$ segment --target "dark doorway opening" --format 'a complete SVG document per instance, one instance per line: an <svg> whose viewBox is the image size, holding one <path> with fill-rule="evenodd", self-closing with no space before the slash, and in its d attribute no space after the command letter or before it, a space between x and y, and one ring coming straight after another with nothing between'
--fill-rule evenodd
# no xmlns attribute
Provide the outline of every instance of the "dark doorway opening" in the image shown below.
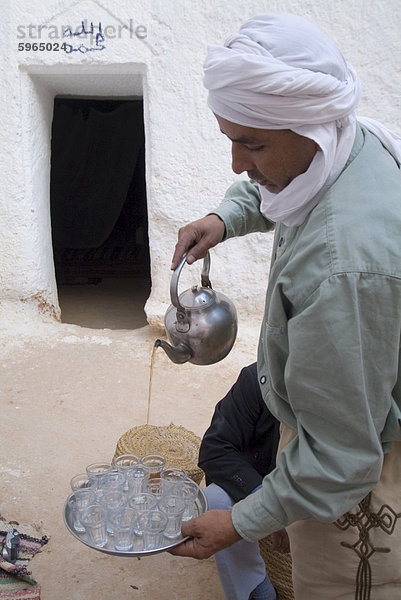
<svg viewBox="0 0 401 600"><path fill-rule="evenodd" d="M54 260L62 321L95 328L134 328L146 325L144 305L150 292L150 268L145 170L145 143L142 99L129 100L55 97L52 126L50 199Z"/></svg>

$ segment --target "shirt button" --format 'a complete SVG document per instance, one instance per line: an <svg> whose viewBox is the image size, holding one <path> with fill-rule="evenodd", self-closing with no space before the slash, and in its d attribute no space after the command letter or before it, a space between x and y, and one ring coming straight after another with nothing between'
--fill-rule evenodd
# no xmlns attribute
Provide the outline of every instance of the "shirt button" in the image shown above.
<svg viewBox="0 0 401 600"><path fill-rule="evenodd" d="M266 376L262 375L264 376L261 376L260 381L261 384L265 384L266 382Z"/></svg>

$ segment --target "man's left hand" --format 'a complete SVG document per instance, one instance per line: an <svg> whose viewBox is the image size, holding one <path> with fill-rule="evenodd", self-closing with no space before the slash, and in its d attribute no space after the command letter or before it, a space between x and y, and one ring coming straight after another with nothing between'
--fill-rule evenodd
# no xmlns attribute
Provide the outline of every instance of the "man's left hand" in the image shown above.
<svg viewBox="0 0 401 600"><path fill-rule="evenodd" d="M231 510L212 510L202 514L198 517L182 525L182 536L191 536L189 539L168 551L173 555L190 557L198 559L204 559L208 558L220 550L229 546L241 539L241 537L234 528L231 517Z"/></svg>
<svg viewBox="0 0 401 600"><path fill-rule="evenodd" d="M285 529L283 528L271 534L272 543L271 550L280 552L285 553L290 553L290 544L288 535Z"/></svg>

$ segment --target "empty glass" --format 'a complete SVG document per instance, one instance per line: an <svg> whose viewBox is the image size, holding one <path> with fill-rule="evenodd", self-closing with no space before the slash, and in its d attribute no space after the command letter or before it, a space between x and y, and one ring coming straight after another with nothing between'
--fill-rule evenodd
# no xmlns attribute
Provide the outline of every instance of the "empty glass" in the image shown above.
<svg viewBox="0 0 401 600"><path fill-rule="evenodd" d="M153 478L160 477L160 471L164 468L166 463L166 459L162 456L154 454L150 454L141 458L141 464L148 468L150 475L150 479Z"/></svg>
<svg viewBox="0 0 401 600"><path fill-rule="evenodd" d="M85 530L88 535L89 540L92 545L99 547L104 547L107 543L107 533L106 529L107 513L106 508L101 505L97 504L95 505L91 505L80 512L80 519L82 524L85 528Z"/></svg>
<svg viewBox="0 0 401 600"><path fill-rule="evenodd" d="M133 549L134 525L137 518L137 512L133 509L129 507L125 507L114 512L111 517L111 521L114 534L114 546L116 550L125 552Z"/></svg>
<svg viewBox="0 0 401 600"><path fill-rule="evenodd" d="M187 479L183 482L181 490L181 494L185 502L185 509L182 518L182 522L188 521L194 518L197 514L196 506L195 502L197 498L199 491L199 487L195 482L190 479Z"/></svg>
<svg viewBox="0 0 401 600"><path fill-rule="evenodd" d="M181 489L182 483L187 477L187 472L183 469L175 467L171 467L161 470L160 477L163 481L163 489L164 493L175 494L179 494Z"/></svg>
<svg viewBox="0 0 401 600"><path fill-rule="evenodd" d="M168 521L168 518L166 514L158 510L144 511L138 518L138 524L143 533L143 550L154 550L162 547L163 541L163 534Z"/></svg>
<svg viewBox="0 0 401 600"><path fill-rule="evenodd" d="M138 516L144 512L150 510L157 508L157 497L152 494L146 493L141 493L134 496L130 498L128 505L131 508L135 510ZM139 526L138 521L135 525L134 530L137 535L142 535L142 531Z"/></svg>
<svg viewBox="0 0 401 600"><path fill-rule="evenodd" d="M163 482L161 478L150 478L147 482L144 491L145 491L158 497L162 495L163 489Z"/></svg>
<svg viewBox="0 0 401 600"><path fill-rule="evenodd" d="M119 470L125 471L124 470L134 466L140 462L140 458L133 454L123 454L114 458L113 461L114 466Z"/></svg>
<svg viewBox="0 0 401 600"><path fill-rule="evenodd" d="M162 495L158 503L161 511L167 515L168 521L164 533L165 537L172 539L179 537L181 534L182 517L185 509L185 502L182 497L171 495Z"/></svg>
<svg viewBox="0 0 401 600"><path fill-rule="evenodd" d="M118 456L113 459L113 464L115 468L126 476L130 469L139 463L140 461L139 457L133 454L124 454L119 456ZM128 484L129 483L125 482L124 491L128 491Z"/></svg>
<svg viewBox="0 0 401 600"><path fill-rule="evenodd" d="M111 469L111 463L102 462L100 463L93 463L87 466L86 470L88 477L93 483L96 488L98 487L98 483L100 479L104 474L108 473Z"/></svg>
<svg viewBox="0 0 401 600"><path fill-rule="evenodd" d="M95 503L95 495L94 491L89 488L82 491L77 496L75 492L68 496L67 501L72 517L72 523L74 530L80 533L85 533L85 528L80 519L80 512L87 507Z"/></svg>
<svg viewBox="0 0 401 600"><path fill-rule="evenodd" d="M107 513L107 531L110 535L114 535L114 531L112 523L112 518L114 513L126 506L128 499L126 495L122 491L117 490L105 493L99 500L99 503L106 509Z"/></svg>
<svg viewBox="0 0 401 600"><path fill-rule="evenodd" d="M78 492L79 495L80 490L89 488L93 488L93 484L92 480L90 480L86 472L85 473L81 473L73 477L70 482L71 488L74 493Z"/></svg>
<svg viewBox="0 0 401 600"><path fill-rule="evenodd" d="M97 485L98 490L101 490L106 492L115 491L119 491L123 492L126 482L126 475L116 470L110 470L105 474L99 477Z"/></svg>
<svg viewBox="0 0 401 600"><path fill-rule="evenodd" d="M131 496L138 494L144 491L146 484L149 479L149 469L140 464L138 464L131 469L127 474L128 493L130 497Z"/></svg>
<svg viewBox="0 0 401 600"><path fill-rule="evenodd" d="M80 523L78 512L78 508L75 494L70 494L67 499L67 503L71 516L71 520L72 526L75 531L83 533L85 530L84 526Z"/></svg>
<svg viewBox="0 0 401 600"><path fill-rule="evenodd" d="M82 501L78 501L77 497L75 493L69 495L67 499L67 504L71 514L72 527L79 533L85 533L85 528L82 524L79 517L79 512L81 508L86 508ZM95 502L95 494L88 489L90 496L86 495L88 503L87 506Z"/></svg>

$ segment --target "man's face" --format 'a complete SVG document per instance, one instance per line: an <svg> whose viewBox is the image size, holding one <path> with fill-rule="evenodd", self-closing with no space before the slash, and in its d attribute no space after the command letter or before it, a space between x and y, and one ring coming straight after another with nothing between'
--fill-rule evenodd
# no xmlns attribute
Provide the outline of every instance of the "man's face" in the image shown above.
<svg viewBox="0 0 401 600"><path fill-rule="evenodd" d="M315 142L290 130L269 130L247 127L233 123L215 114L221 130L232 141L232 168L235 173L239 174L246 171L249 177L255 180L262 186L272 193L278 193L284 188L297 176L307 170L316 152L319 148Z"/></svg>

